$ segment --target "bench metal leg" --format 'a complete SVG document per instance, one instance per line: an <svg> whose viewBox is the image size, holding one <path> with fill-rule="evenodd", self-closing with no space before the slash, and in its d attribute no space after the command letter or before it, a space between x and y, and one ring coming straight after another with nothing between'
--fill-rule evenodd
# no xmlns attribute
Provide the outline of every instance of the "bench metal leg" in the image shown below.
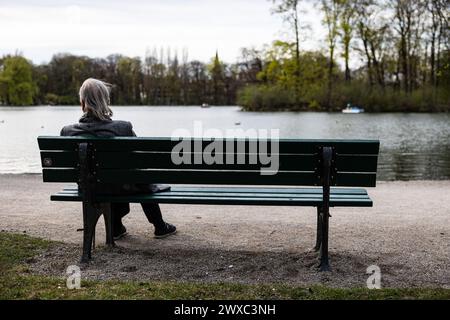
<svg viewBox="0 0 450 320"><path fill-rule="evenodd" d="M313 249L313 250L317 252L320 250L322 239L322 220L321 216L322 208L323 207L319 206L317 208L317 228L316 239L316 243Z"/></svg>
<svg viewBox="0 0 450 320"><path fill-rule="evenodd" d="M105 223L106 239L106 245L111 247L115 245L113 235L113 225L111 209L111 203L102 203L101 206L101 210L103 214Z"/></svg>
<svg viewBox="0 0 450 320"><path fill-rule="evenodd" d="M329 225L329 219L330 197L330 187L332 176L332 167L334 164L333 155L334 151L332 147L323 147L322 152L322 159L323 163L322 172L323 176L322 178L323 186L322 184L323 192L323 203L320 214L321 219L321 234L320 257L320 266L319 264L320 271L330 271L328 251Z"/></svg>
<svg viewBox="0 0 450 320"><path fill-rule="evenodd" d="M329 259L328 250L329 226L329 210L323 210L320 215L321 217L321 234L320 257L320 266L319 264L320 271L330 271Z"/></svg>
<svg viewBox="0 0 450 320"><path fill-rule="evenodd" d="M101 214L100 210L99 210L92 204L87 202L83 202L83 223L84 227L83 232L83 251L81 261L81 263L86 263L90 260L93 240L95 236L95 228L98 220Z"/></svg>

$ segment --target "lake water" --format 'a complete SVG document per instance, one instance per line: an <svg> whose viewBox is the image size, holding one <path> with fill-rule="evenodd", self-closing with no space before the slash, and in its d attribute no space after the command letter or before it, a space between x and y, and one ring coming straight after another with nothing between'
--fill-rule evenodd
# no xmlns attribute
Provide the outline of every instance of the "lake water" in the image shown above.
<svg viewBox="0 0 450 320"><path fill-rule="evenodd" d="M280 138L323 138L380 139L381 147L378 174L379 180L401 180L450 179L450 114L356 114L297 112L241 112L238 107L214 107L210 108L190 107L112 107L115 113L114 118L131 121L137 134L141 136L171 136L175 129L185 128L192 132L196 121L201 121L204 130L214 128L222 130L239 128L244 129L280 129ZM0 173L37 173L41 171L39 152L36 138L40 135L58 135L62 126L76 122L81 114L80 107L0 107Z"/></svg>

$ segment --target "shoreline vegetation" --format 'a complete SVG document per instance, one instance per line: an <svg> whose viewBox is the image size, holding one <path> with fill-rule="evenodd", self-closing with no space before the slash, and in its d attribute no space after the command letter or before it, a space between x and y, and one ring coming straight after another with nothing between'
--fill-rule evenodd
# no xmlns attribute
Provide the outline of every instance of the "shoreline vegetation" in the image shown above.
<svg viewBox="0 0 450 320"><path fill-rule="evenodd" d="M382 299L399 300L407 299L444 300L450 299L450 290L442 288L386 288L375 290L370 290L366 288L335 288L319 285L308 287L302 287L280 284L272 284L250 285L234 283L200 283L177 281L137 281L115 280L100 281L96 280L81 280L81 289L71 290L66 288L66 279L62 277L39 275L34 273L31 266L38 255L43 254L57 246L63 246L63 243L40 239L22 234L12 233L1 231L0 236L0 298L5 300L20 299L70 299L175 299L226 299L242 299L246 300L261 299L268 300L275 299L320 300L350 299L355 300L378 300Z"/></svg>
<svg viewBox="0 0 450 320"><path fill-rule="evenodd" d="M342 110L338 108L334 108L330 110L321 109L301 108L296 107L294 108L287 107L260 109L253 110L237 105L211 105L207 108L221 107L222 108L234 108L238 107L240 112L245 112L249 113L256 112L268 113L273 112L289 112L298 113L302 112L323 113L342 113ZM393 107L388 109L379 108L375 108L371 110L365 110L364 113L377 114L387 113L394 114L398 113L405 114L423 114L427 113L432 114L434 113L439 114L439 113L446 114L450 112L450 108L440 108L433 107L433 110L429 110L425 108L419 108L418 110L412 109L412 110ZM195 105L110 105L113 107L125 107L123 108L132 107L155 108L167 107L170 108L177 108L181 107L186 108L202 108L201 106ZM23 106L5 105L0 105L0 112L2 107L10 108L23 107L23 108L40 107L44 108L51 107L66 107L79 108L79 105L70 104L60 105L38 104L40 105L27 105Z"/></svg>
<svg viewBox="0 0 450 320"><path fill-rule="evenodd" d="M189 59L187 48L180 53L170 48L150 48L143 58L112 54L104 58L94 58L66 53L56 53L49 62L36 65L19 53L0 57L0 105L78 105L78 88L86 78L95 77L111 84L111 105L206 106L239 105L245 111L340 111L348 106L363 108L367 112L450 112L450 35L447 0L323 0L316 2L326 32L315 50L304 50L303 42L311 32L309 26L304 24L302 14L304 0L273 0L272 14L281 16L285 22L283 31L288 39L274 41L259 48L242 48L236 63L224 63L217 52L208 63Z"/></svg>

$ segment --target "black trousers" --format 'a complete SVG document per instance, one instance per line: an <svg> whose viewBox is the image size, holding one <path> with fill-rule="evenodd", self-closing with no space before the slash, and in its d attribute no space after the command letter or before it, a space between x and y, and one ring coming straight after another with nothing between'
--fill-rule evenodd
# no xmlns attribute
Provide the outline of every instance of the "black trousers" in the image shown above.
<svg viewBox="0 0 450 320"><path fill-rule="evenodd" d="M159 205L156 203L141 203L142 208L147 218L147 220L157 228L162 227L166 224L165 223L162 217L161 211ZM111 203L111 210L113 223L113 227L117 228L121 226L121 219L130 212L130 208L129 203Z"/></svg>

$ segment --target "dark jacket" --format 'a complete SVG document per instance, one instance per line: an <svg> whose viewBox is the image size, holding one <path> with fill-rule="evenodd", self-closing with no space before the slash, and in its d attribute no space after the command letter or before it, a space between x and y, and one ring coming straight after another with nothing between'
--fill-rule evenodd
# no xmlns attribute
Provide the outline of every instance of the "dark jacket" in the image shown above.
<svg viewBox="0 0 450 320"><path fill-rule="evenodd" d="M80 136L85 135L85 136L108 137L135 137L136 135L130 122L118 120L107 120L103 121L84 115L83 115L77 124L68 125L63 127L60 133L61 136ZM102 184L97 187L97 192L104 194L128 194L166 191L170 189L170 186L151 184L136 184L132 185L128 184L124 185Z"/></svg>
<svg viewBox="0 0 450 320"><path fill-rule="evenodd" d="M121 136L125 137L130 136L136 136L131 123L127 121L115 120L110 120L102 121L92 118L85 115L79 119L79 123L66 126L62 128L60 135L63 136L69 136L90 135L102 137L110 137Z"/></svg>

